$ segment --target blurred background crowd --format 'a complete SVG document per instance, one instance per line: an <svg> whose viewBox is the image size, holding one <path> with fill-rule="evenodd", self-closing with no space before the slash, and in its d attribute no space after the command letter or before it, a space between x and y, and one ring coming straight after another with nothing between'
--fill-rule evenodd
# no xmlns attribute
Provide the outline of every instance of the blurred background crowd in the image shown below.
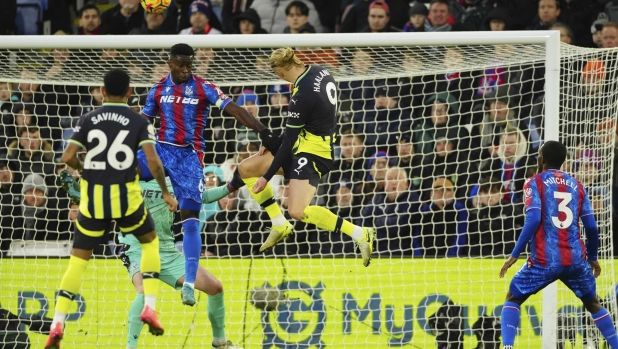
<svg viewBox="0 0 618 349"><path fill-rule="evenodd" d="M523 181L536 172L536 154L543 138L545 68L539 63L501 66L497 63L478 70L465 69L474 55L474 48L460 47L411 48L394 52L378 49L296 48L296 55L307 64L320 64L333 72L361 78L342 79L338 85L339 124L334 171L323 177L315 202L362 226L375 226L378 232L376 252L381 256L502 256L511 252L523 223ZM106 35L159 34L202 35L293 33L409 32L460 31L560 30L562 43L589 48L613 48L618 46L618 0L435 0L422 2L403 0L175 0L165 14L146 14L137 0L83 2L72 0L7 0L0 15L0 34ZM99 67L126 66L133 77L157 82L168 73L165 53L150 54L112 49L87 52L54 49L42 54L41 64L22 67L19 73L22 80L41 83L0 83L0 256L7 253L13 240L70 241L78 209L59 186L57 174L66 167L57 161L80 116L102 105L101 88L47 83L88 59ZM617 184L608 180L617 167L605 160L617 149L614 99L616 58L598 49L599 55L563 64L561 75L561 138L569 147L569 159L562 170L573 174L587 187L598 219L611 220L618 206L608 199ZM204 205L202 212L203 255L220 257L257 255L269 219L244 189L215 203ZM213 106L205 135L208 144L204 170L206 188L229 182L238 163L259 151L259 137ZM291 85L225 85L222 90L277 134L283 132L291 91ZM296 233L270 254L339 256L354 254L354 245L347 237L325 233L296 221ZM211 79L216 62L235 62L270 75L266 51L198 49L193 73ZM406 76L392 79L363 78L385 62ZM519 46L498 45L487 51L499 63L518 53ZM287 182L277 175L272 181L281 208L287 208ZM135 88L127 104L138 112L143 108L148 88ZM113 257L118 251L113 230L96 253Z"/></svg>

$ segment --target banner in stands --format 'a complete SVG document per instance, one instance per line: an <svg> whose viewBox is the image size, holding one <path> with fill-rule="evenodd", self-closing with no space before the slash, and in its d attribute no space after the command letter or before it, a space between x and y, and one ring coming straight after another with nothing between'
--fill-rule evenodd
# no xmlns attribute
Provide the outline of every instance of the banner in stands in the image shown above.
<svg viewBox="0 0 618 349"><path fill-rule="evenodd" d="M374 259L370 267L363 268L359 259L317 259L202 259L201 264L222 280L225 291L227 318L226 330L230 339L246 348L390 348L394 347L435 348L436 339L429 326L431 316L448 300L461 307L463 336L466 349L476 347L477 341L471 329L481 314L499 317L510 279L518 268L513 267L505 280L497 276L504 260L460 259ZM120 260L99 260L90 261L81 292L71 310L66 327L63 348L124 348L126 337L126 317L135 293ZM54 300L60 278L68 263L68 259L2 259L0 265L0 306L23 317L35 314L53 317ZM181 305L179 292L161 284L157 309L167 332L164 336L155 338L143 331L140 345L149 347L153 345L180 348L202 348L210 345L211 331L206 309L207 295L198 293L198 304L192 308ZM541 347L541 294L531 298L522 308L521 330L517 340L521 347ZM265 285L277 287L286 293L288 300L276 312L264 313L251 305L248 290ZM581 305L573 297L570 304L560 304L559 313L567 313L581 321ZM32 347L42 347L46 336L29 332ZM606 296L611 290L599 290L599 295Z"/></svg>

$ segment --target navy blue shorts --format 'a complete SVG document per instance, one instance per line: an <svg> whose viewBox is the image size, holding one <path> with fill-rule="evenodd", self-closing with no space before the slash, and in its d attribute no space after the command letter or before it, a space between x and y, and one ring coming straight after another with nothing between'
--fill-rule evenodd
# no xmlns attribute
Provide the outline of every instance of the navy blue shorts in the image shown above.
<svg viewBox="0 0 618 349"><path fill-rule="evenodd" d="M531 295L535 294L556 280L560 280L583 301L587 301L596 296L596 281L594 277L592 269L587 261L585 261L577 265L562 267L543 267L533 264L529 266L529 263L524 264L520 270L516 273L511 282L510 287L510 291L516 299L524 299Z"/></svg>
<svg viewBox="0 0 618 349"><path fill-rule="evenodd" d="M170 178L175 197L178 199L180 209L196 211L200 211L202 203L202 194L204 187L203 165L202 167L203 154L190 147L180 147L158 142L157 141L156 148L157 152L163 164L167 176ZM154 179L149 170L145 154L140 150L137 154L138 163L141 169L141 180L147 181Z"/></svg>

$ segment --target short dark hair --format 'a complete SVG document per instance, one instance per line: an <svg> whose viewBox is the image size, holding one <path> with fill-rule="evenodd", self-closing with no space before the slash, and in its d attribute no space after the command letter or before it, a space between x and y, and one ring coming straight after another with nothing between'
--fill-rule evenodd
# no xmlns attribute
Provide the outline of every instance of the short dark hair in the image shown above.
<svg viewBox="0 0 618 349"><path fill-rule="evenodd" d="M547 165L553 168L560 168L564 162L566 158L567 154L567 149L565 145L557 141L551 141L551 140L544 143L540 151L541 155L544 159Z"/></svg>
<svg viewBox="0 0 618 349"><path fill-rule="evenodd" d="M303 2L298 0L295 0L290 3L286 6L285 11L286 16L289 15L290 10L295 7L298 8L299 12L304 16L308 16L309 14L309 9L307 5Z"/></svg>
<svg viewBox="0 0 618 349"><path fill-rule="evenodd" d="M449 9L449 13L450 12L450 8L451 2L450 0L431 0L429 8L430 6L430 10L431 8L434 4L439 3L437 4L442 4L446 5Z"/></svg>
<svg viewBox="0 0 618 349"><path fill-rule="evenodd" d="M572 41L575 41L574 33L570 27L564 23L560 22L555 22L555 23L551 25L550 29L556 28L564 28L567 32L567 34Z"/></svg>
<svg viewBox="0 0 618 349"><path fill-rule="evenodd" d="M116 68L110 70L105 74L104 79L104 86L108 95L116 97L121 97L126 95L130 87L130 76L125 70Z"/></svg>
<svg viewBox="0 0 618 349"><path fill-rule="evenodd" d="M173 45L170 50L170 58L171 58L175 56L187 56L192 57L196 54L195 53L194 49L189 45L184 43L180 43Z"/></svg>
<svg viewBox="0 0 618 349"><path fill-rule="evenodd" d="M23 126L18 129L18 136L21 136L25 133L31 134L35 133L40 132L40 130L38 126Z"/></svg>
<svg viewBox="0 0 618 349"><path fill-rule="evenodd" d="M554 0L556 8L558 9L562 9L561 8L560 0ZM540 3L543 0L538 0L539 5Z"/></svg>
<svg viewBox="0 0 618 349"><path fill-rule="evenodd" d="M100 15L100 12L98 8L94 5L95 4L89 3L85 5L79 10L79 18L81 18L86 10L95 10L97 13L97 15Z"/></svg>

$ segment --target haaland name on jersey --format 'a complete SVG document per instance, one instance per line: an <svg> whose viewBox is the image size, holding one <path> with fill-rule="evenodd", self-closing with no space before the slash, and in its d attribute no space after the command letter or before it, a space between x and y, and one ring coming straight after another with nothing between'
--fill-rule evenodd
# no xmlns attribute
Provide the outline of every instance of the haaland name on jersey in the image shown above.
<svg viewBox="0 0 618 349"><path fill-rule="evenodd" d="M195 98L184 97L180 96L169 95L167 96L161 96L160 101L160 103L175 103L190 104L197 105L199 101L199 99Z"/></svg>
<svg viewBox="0 0 618 349"><path fill-rule="evenodd" d="M92 123L95 125L102 121L114 121L126 126L130 121L128 118L122 115L117 113L105 112L92 117L91 118Z"/></svg>
<svg viewBox="0 0 618 349"><path fill-rule="evenodd" d="M559 177L550 177L542 182L548 187L553 184L560 185L565 185L570 187L574 190L577 191L578 188L576 183L573 182L567 179Z"/></svg>
<svg viewBox="0 0 618 349"><path fill-rule="evenodd" d="M325 76L326 76L330 75L329 71L325 69L319 72L319 75L316 75L314 85L314 92L320 92L321 90L321 82Z"/></svg>

